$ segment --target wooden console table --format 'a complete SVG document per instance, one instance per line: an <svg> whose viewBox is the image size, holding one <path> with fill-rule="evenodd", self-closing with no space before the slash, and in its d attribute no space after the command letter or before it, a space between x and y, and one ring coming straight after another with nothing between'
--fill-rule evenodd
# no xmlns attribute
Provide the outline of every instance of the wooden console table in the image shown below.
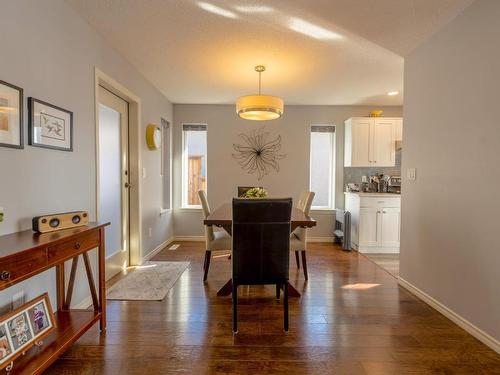
<svg viewBox="0 0 500 375"><path fill-rule="evenodd" d="M86 331L99 321L101 331L106 330L105 300L105 227L110 224L92 223L85 226L44 234L37 234L30 230L11 234L0 237L0 291L56 266L57 310L55 314L57 329L44 339L44 344L40 347L34 347L27 351L25 355L15 360L13 369L9 374L41 374L45 370ZM80 254L83 258L93 303L93 310L78 310L70 308L78 261ZM88 253L98 247L98 284L99 292L97 293ZM67 260L72 260L68 287L66 290L64 265Z"/></svg>

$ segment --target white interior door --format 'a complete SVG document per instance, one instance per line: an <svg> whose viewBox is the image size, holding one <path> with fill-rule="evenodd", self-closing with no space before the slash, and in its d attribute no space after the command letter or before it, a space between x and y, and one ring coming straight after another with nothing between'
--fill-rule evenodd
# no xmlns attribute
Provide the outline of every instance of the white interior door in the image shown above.
<svg viewBox="0 0 500 375"><path fill-rule="evenodd" d="M99 222L111 222L111 226L106 231L106 279L110 278L129 265L129 192L128 153L128 131L129 127L128 110L128 103L99 85L98 104L98 134L99 182L98 186L99 198Z"/></svg>

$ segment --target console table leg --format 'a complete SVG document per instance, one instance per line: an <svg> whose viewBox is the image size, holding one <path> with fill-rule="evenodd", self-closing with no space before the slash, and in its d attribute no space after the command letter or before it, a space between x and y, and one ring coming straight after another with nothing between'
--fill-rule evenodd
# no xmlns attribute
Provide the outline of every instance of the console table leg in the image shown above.
<svg viewBox="0 0 500 375"><path fill-rule="evenodd" d="M100 238L98 252L98 270L99 292L99 306L101 314L100 325L101 332L104 332L106 329L106 304L105 265L105 232L104 228L100 228Z"/></svg>
<svg viewBox="0 0 500 375"><path fill-rule="evenodd" d="M82 253L83 256L85 267L86 272L89 285L92 299L94 308L94 310L98 311L99 309L99 304L96 291L94 279L88 253Z"/></svg>
<svg viewBox="0 0 500 375"><path fill-rule="evenodd" d="M56 279L57 301L57 309L59 310L63 310L65 305L65 276L64 263L63 263L56 266Z"/></svg>
<svg viewBox="0 0 500 375"><path fill-rule="evenodd" d="M66 310L70 308L71 303L75 280L78 263L78 256L75 256L72 261L72 264L70 273L70 277L67 291L66 298L64 305L64 309Z"/></svg>

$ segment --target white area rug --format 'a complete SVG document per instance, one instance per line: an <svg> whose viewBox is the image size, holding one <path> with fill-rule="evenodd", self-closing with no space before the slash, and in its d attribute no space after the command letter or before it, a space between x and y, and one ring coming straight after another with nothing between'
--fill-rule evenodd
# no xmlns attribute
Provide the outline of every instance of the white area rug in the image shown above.
<svg viewBox="0 0 500 375"><path fill-rule="evenodd" d="M141 266L136 267L135 269L114 285L107 291L107 299L112 300L162 300L177 280L188 267L190 263L186 262L147 261Z"/></svg>

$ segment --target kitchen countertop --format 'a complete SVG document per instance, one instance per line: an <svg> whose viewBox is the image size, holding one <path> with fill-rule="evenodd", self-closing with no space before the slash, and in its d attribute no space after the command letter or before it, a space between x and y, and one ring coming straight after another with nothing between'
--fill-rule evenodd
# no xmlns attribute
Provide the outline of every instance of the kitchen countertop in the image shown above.
<svg viewBox="0 0 500 375"><path fill-rule="evenodd" d="M401 196L401 194L393 193L388 193L368 192L344 192L344 194L353 194L361 196L370 197L383 197L400 198Z"/></svg>

